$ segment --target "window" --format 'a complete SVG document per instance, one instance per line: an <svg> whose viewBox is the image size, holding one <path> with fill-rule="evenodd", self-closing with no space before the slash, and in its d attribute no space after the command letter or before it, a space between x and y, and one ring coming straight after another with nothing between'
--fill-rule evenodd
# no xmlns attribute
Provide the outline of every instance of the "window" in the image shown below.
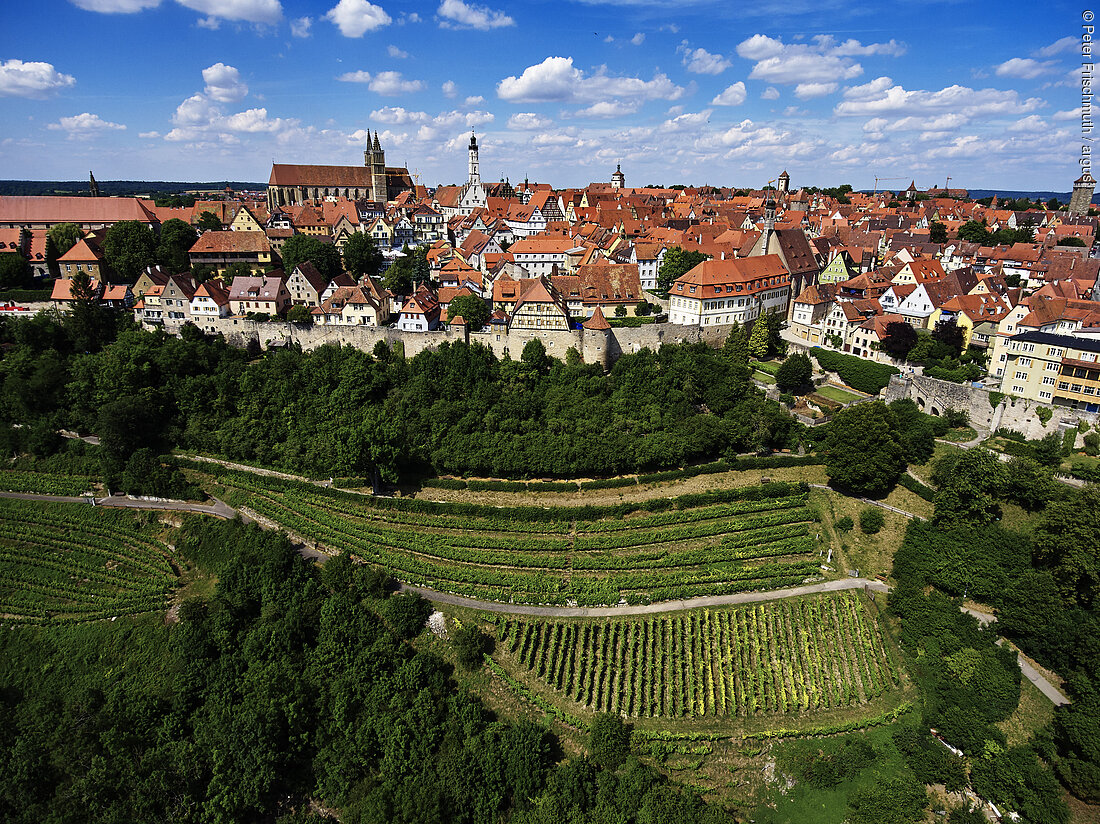
<svg viewBox="0 0 1100 824"><path fill-rule="evenodd" d="M1078 384L1074 383L1076 384L1072 384L1071 389L1074 392L1078 392L1078 393L1082 391L1082 384Z"/></svg>
<svg viewBox="0 0 1100 824"><path fill-rule="evenodd" d="M1024 393L1024 387L1019 385L1015 385L1014 387L1013 385L1013 393L1020 394Z"/></svg>
<svg viewBox="0 0 1100 824"><path fill-rule="evenodd" d="M1050 400L1052 396L1050 392L1039 392L1038 397L1042 400Z"/></svg>
<svg viewBox="0 0 1100 824"><path fill-rule="evenodd" d="M1017 371L1014 378L1023 380L1027 378L1027 372Z"/></svg>
<svg viewBox="0 0 1100 824"><path fill-rule="evenodd" d="M1069 383L1065 381L1060 381L1057 386L1059 390L1068 390L1069 386Z"/></svg>
<svg viewBox="0 0 1100 824"><path fill-rule="evenodd" d="M1031 358L1021 358L1018 365L1022 366L1027 367L1031 365Z"/></svg>
<svg viewBox="0 0 1100 824"><path fill-rule="evenodd" d="M1042 385L1055 385L1055 378L1052 376L1048 376L1043 378Z"/></svg>
<svg viewBox="0 0 1100 824"><path fill-rule="evenodd" d="M1045 371L1056 372L1059 370L1059 364L1057 363L1051 362L1046 364Z"/></svg>
<svg viewBox="0 0 1100 824"><path fill-rule="evenodd" d="M1083 390L1083 394L1092 395L1096 394L1096 390L1095 387L1085 386Z"/></svg>

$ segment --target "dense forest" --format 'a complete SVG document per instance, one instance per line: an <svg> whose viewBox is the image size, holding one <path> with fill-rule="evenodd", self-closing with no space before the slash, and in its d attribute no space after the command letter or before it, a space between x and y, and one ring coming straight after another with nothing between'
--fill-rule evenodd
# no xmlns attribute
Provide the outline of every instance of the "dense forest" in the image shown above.
<svg viewBox="0 0 1100 824"><path fill-rule="evenodd" d="M322 822L312 804L339 806L343 822L447 822L636 822L680 824L729 820L721 811L676 788L629 755L622 721L607 719L592 728L591 757L565 758L560 744L548 730L531 722L502 722L454 682L450 663L407 642L420 632L430 608L419 597L391 594L384 576L341 557L318 569L300 557L283 536L239 524L197 519L186 522L176 540L181 556L218 576L217 590L209 601L185 601L178 624L165 626L160 620L9 629L0 634L0 815L5 822Z"/></svg>
<svg viewBox="0 0 1100 824"><path fill-rule="evenodd" d="M389 483L414 473L464 473L513 477L610 475L628 471L679 466L688 461L796 445L802 427L752 385L746 357L732 347L720 352L702 344L668 345L619 358L609 374L568 352L564 362L547 356L538 340L529 343L520 360L499 359L482 345L446 344L407 360L381 343L371 355L349 347L327 346L306 354L295 349L245 352L186 327L181 339L131 328L115 329L110 318L77 312L60 322L46 315L0 325L0 375L4 388L0 417L10 448L44 455L57 448L56 429L70 429L101 436L108 464L104 473L117 481L136 450L163 452L179 447L321 476L380 476Z"/></svg>

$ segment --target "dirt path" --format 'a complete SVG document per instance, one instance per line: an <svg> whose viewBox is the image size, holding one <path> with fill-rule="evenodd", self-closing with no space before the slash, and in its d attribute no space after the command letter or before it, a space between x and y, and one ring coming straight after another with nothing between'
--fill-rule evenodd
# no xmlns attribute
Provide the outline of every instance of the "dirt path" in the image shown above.
<svg viewBox="0 0 1100 824"><path fill-rule="evenodd" d="M910 512L895 507L885 503L867 498L858 498L861 502L882 508L901 515L910 519L925 520L922 517ZM834 491L829 485L812 483L807 485L813 488Z"/></svg>
<svg viewBox="0 0 1100 824"><path fill-rule="evenodd" d="M434 602L492 612L548 617L567 618L619 617L630 615L643 615L784 599L821 593L863 588L885 593L889 591L887 586L880 581L860 578L831 581L787 589L758 592L745 592L719 596L707 596L641 605L621 605L605 607L567 607L488 602L448 593L441 593L430 589L402 584L400 590L417 593Z"/></svg>

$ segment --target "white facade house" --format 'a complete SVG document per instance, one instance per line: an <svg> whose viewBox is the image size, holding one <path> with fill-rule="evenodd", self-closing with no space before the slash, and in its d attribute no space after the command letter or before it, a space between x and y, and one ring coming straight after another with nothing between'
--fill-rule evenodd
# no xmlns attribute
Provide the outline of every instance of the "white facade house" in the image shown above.
<svg viewBox="0 0 1100 824"><path fill-rule="evenodd" d="M778 256L774 254L745 258L703 261L675 282L669 292L669 319L671 323L699 327L751 322L763 314L786 314L790 296L790 275Z"/></svg>

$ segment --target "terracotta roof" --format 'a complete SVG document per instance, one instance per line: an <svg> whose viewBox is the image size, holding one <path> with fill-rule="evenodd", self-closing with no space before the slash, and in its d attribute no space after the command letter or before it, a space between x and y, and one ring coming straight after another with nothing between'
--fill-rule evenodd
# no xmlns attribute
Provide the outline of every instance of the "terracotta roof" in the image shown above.
<svg viewBox="0 0 1100 824"><path fill-rule="evenodd" d="M59 263L87 262L94 261L98 263L102 262L103 257L101 253L92 248L84 238L81 238L63 255L57 259Z"/></svg>
<svg viewBox="0 0 1100 824"><path fill-rule="evenodd" d="M191 248L189 253L269 253L271 249L270 241L264 233L256 232L208 231L202 234Z"/></svg>
<svg viewBox="0 0 1100 824"><path fill-rule="evenodd" d="M78 223L100 223L109 224L125 220L133 220L145 223L157 222L155 216L148 211L137 198L104 198L53 196L0 196L0 223L26 224L71 222Z"/></svg>
<svg viewBox="0 0 1100 824"><path fill-rule="evenodd" d="M600 307L596 306L592 316L582 324L583 328L596 331L604 331L612 328L604 316Z"/></svg>

